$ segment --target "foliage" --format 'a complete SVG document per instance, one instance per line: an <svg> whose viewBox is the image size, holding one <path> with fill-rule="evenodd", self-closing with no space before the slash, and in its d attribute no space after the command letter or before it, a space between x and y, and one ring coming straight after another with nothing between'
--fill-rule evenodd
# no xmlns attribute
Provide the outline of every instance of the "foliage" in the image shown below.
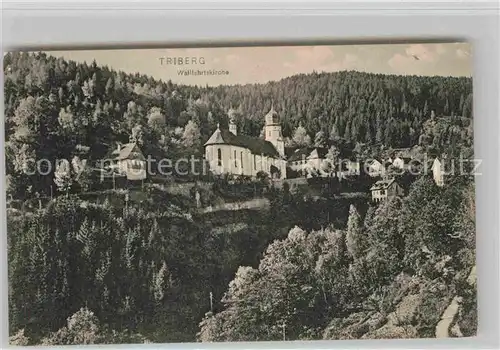
<svg viewBox="0 0 500 350"><path fill-rule="evenodd" d="M18 332L13 335L9 337L9 344L15 346L28 346L30 341L29 338L25 336L25 332L24 329L20 329Z"/></svg>
<svg viewBox="0 0 500 350"><path fill-rule="evenodd" d="M434 328L454 294L460 293L472 301L471 293L459 288L474 261L467 259L449 259L475 247L464 245L473 234L472 227L464 224L470 212L470 199L467 181L445 190L440 190L428 179L422 178L414 184L408 197L402 200L398 198L389 199L367 213L364 222L354 206L350 207L346 231L331 229L307 232L298 227L291 228L286 239L273 242L266 251L257 268L240 267L222 300L222 311L208 314L200 324L199 341L276 340L319 339L323 333L326 338L395 337L433 336ZM432 250L426 261L420 259L422 252L417 248L424 242ZM474 308L470 302L464 311L464 318L474 322ZM451 244L450 235L463 243ZM454 234L458 223L462 230L461 235ZM474 326L462 325L467 331ZM413 208L418 202L419 210Z"/></svg>

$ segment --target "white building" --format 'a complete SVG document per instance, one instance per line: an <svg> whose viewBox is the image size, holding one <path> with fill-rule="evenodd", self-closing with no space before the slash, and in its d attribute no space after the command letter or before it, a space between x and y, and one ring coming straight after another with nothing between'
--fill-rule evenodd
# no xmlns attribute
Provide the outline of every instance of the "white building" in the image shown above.
<svg viewBox="0 0 500 350"><path fill-rule="evenodd" d="M282 136L278 115L272 107L265 117L265 139L247 136L238 134L235 119L235 112L231 108L228 113L229 119L229 130L222 129L218 126L216 130L205 144L205 157L209 164L211 171L216 174L224 174L241 175L255 177L259 171L267 172L272 178L286 178L286 161L284 153L284 142Z"/></svg>
<svg viewBox="0 0 500 350"><path fill-rule="evenodd" d="M433 162L432 167L433 178L437 186L441 187L444 186L444 177L445 173L444 166L444 162L437 158L435 158Z"/></svg>
<svg viewBox="0 0 500 350"><path fill-rule="evenodd" d="M110 167L116 174L125 175L128 180L144 180L146 177L146 159L136 143L129 143L123 145L119 144L116 149L112 152L113 162Z"/></svg>
<svg viewBox="0 0 500 350"><path fill-rule="evenodd" d="M377 177L382 176L385 174L385 170L386 170L383 164L379 161L375 159L372 159L365 162L364 169L367 172L369 176L373 177Z"/></svg>

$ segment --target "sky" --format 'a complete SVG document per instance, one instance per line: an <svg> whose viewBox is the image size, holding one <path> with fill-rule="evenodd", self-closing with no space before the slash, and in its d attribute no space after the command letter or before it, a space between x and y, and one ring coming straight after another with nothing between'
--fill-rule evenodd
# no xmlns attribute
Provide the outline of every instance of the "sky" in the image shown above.
<svg viewBox="0 0 500 350"><path fill-rule="evenodd" d="M98 65L106 65L113 69L133 73L137 72L165 81L170 80L175 83L194 85L208 85L260 83L277 80L300 73L323 72L331 72L347 70L387 74L442 76L472 76L472 60L471 45L464 43L434 43L430 44L414 43L408 44L331 45L309 46L283 46L204 48L96 50L48 51L50 55L80 62L91 62L95 59ZM191 69L197 71L217 71L217 75L184 75L179 72ZM174 58L188 58L190 64L174 65Z"/></svg>

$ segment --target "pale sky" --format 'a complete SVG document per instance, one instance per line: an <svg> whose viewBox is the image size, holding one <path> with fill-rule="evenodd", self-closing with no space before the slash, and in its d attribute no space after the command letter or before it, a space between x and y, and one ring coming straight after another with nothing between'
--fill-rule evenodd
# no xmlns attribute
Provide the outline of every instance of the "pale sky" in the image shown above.
<svg viewBox="0 0 500 350"><path fill-rule="evenodd" d="M195 85L207 85L261 83L280 79L300 73L323 72L332 72L346 70L352 70L376 73L409 75L472 76L472 63L471 46L466 43L457 43L421 44L412 44L331 45L309 46L198 48L164 49L147 49L52 51L46 52L52 55L79 62L96 60L98 65L106 65L115 70L120 70L130 73L138 72L164 81L171 80L175 83ZM178 71L186 69L201 70L223 70L230 73L226 75L198 76L182 76ZM196 64L182 65L166 64L166 58L183 57L196 58ZM202 60L206 64L199 64Z"/></svg>

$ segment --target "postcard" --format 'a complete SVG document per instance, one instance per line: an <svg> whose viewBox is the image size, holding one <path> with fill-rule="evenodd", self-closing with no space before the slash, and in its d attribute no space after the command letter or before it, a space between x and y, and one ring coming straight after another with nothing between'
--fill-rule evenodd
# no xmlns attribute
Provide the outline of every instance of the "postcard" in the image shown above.
<svg viewBox="0 0 500 350"><path fill-rule="evenodd" d="M481 174L481 162L473 157L472 47L465 42L210 47L22 52L4 54L5 132L10 344L15 345L52 345L427 338L467 337L476 335L477 321L475 242L475 177Z"/></svg>

